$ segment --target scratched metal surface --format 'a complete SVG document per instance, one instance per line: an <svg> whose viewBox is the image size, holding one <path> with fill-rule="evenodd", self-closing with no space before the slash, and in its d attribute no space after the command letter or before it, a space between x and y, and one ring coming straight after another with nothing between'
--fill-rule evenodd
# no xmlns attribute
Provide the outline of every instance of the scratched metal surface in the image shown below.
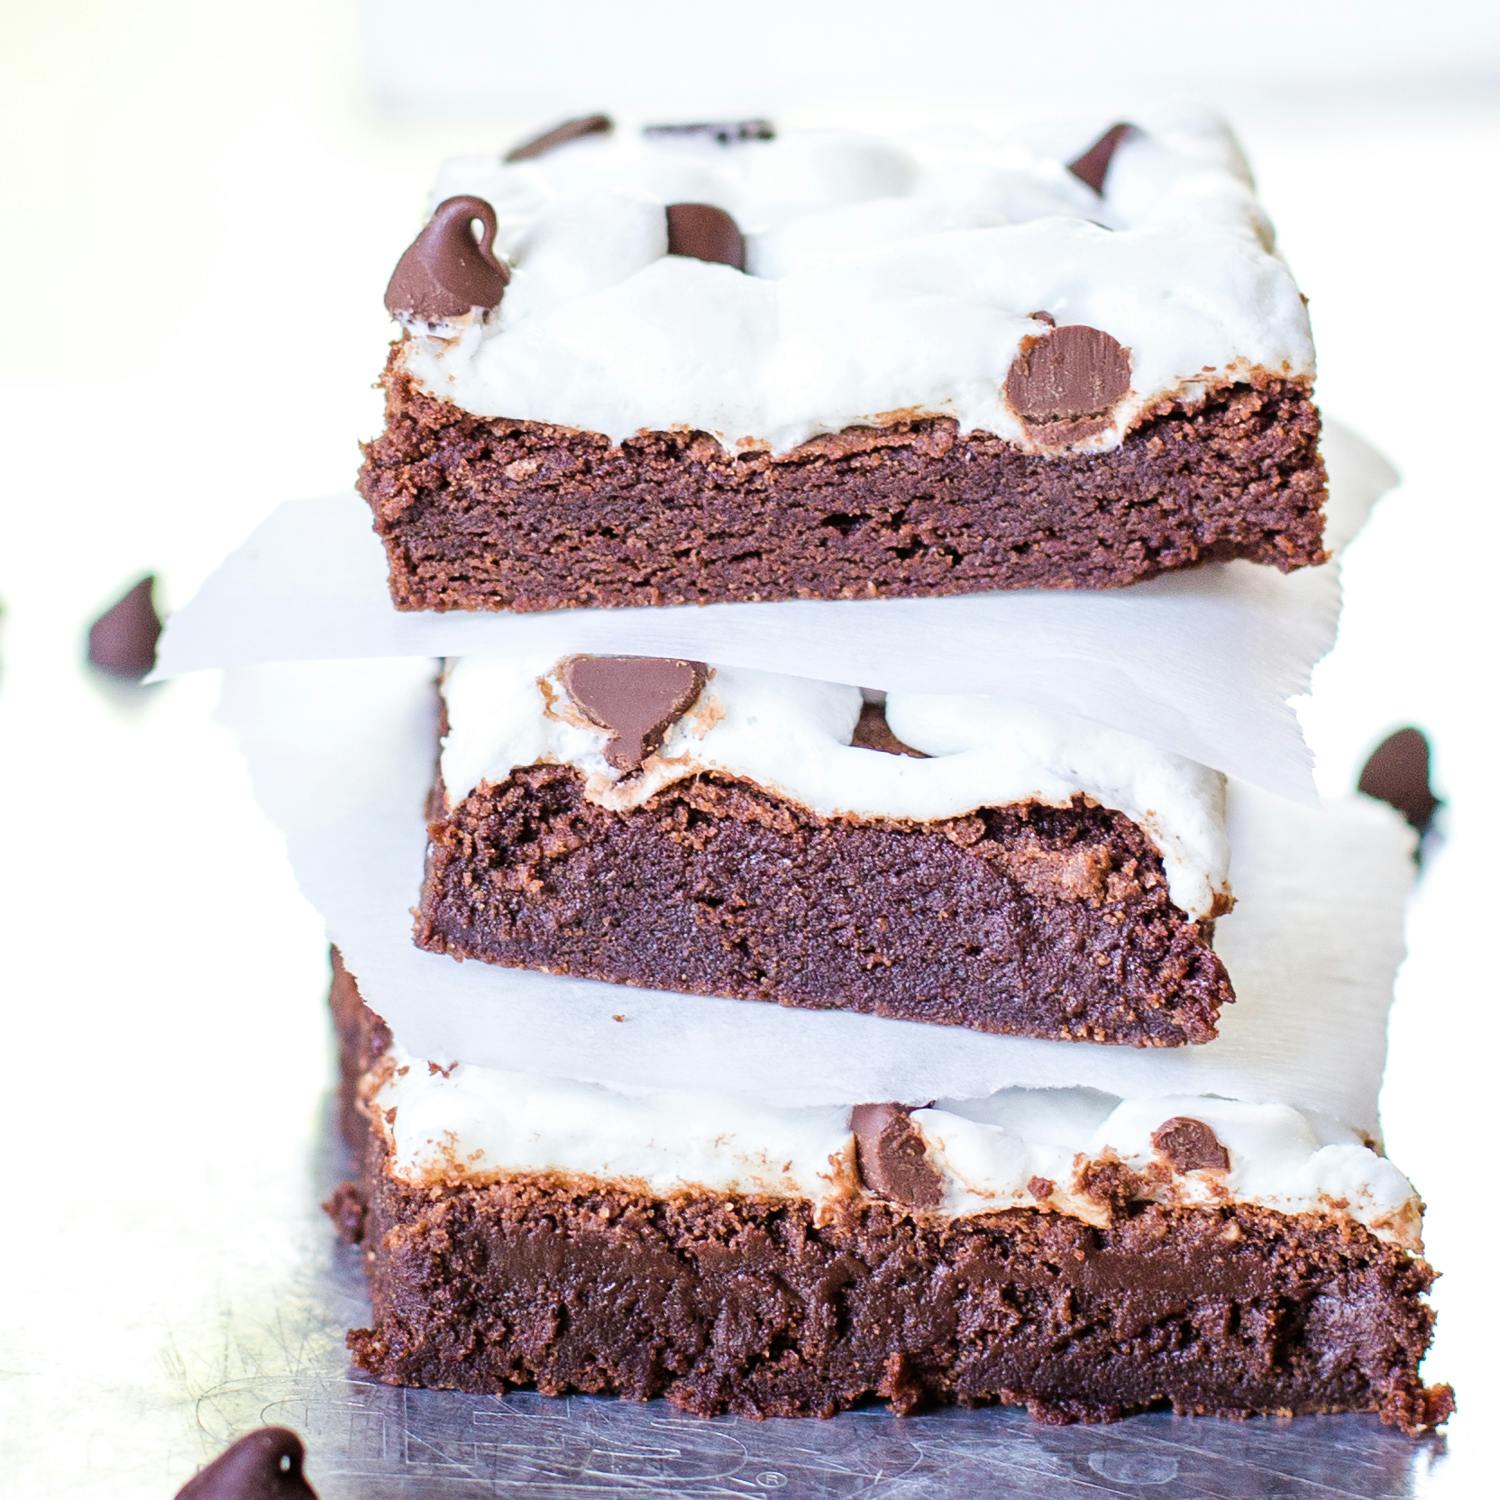
<svg viewBox="0 0 1500 1500"><path fill-rule="evenodd" d="M323 1008L323 935L292 887L281 849L252 806L237 755L210 722L213 683L188 681L138 696L104 689L73 665L71 634L28 639L25 616L11 616L0 693L0 1031L9 1048L0 1085L0 1137L10 1149L0 1237L0 1494L4 1499L163 1500L232 1438L262 1421L286 1422L307 1438L310 1474L323 1500L465 1500L492 1495L919 1497L972 1493L1021 1496L1274 1497L1375 1500L1483 1493L1493 1476L1459 1417L1447 1439L1412 1443L1364 1418L1236 1424L1152 1416L1102 1428L1044 1428L1013 1411L953 1412L901 1420L875 1410L824 1422L703 1421L655 1406L517 1394L501 1399L385 1389L350 1374L342 1334L366 1318L357 1255L336 1243L317 1205L348 1168L331 1124L333 1060ZM1433 1255L1456 1273L1442 1288L1443 1368L1482 1422L1489 1261L1457 1180L1441 1181L1442 1133L1412 1128L1413 1171L1451 1216ZM89 788L62 838L47 784ZM79 851L87 852L89 880L77 887Z"/></svg>

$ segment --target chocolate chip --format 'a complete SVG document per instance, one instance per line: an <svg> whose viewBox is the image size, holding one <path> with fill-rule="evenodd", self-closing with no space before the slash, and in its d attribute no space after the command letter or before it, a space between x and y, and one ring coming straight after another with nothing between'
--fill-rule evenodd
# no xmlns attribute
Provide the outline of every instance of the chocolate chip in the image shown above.
<svg viewBox="0 0 1500 1500"><path fill-rule="evenodd" d="M1402 814L1418 833L1426 833L1440 804L1430 785L1430 749L1428 741L1420 730L1408 726L1395 731L1376 747L1360 774L1357 785L1360 792L1385 802Z"/></svg>
<svg viewBox="0 0 1500 1500"><path fill-rule="evenodd" d="M666 210L668 237L668 253L727 265L742 271L745 265L745 247L743 238L733 218L723 209L707 204L684 203L669 205Z"/></svg>
<svg viewBox="0 0 1500 1500"><path fill-rule="evenodd" d="M768 141L775 138L775 130L770 121L756 118L734 121L671 123L646 125L643 129L644 136L679 138L705 137L723 146L749 141Z"/></svg>
<svg viewBox="0 0 1500 1500"><path fill-rule="evenodd" d="M500 303L511 273L493 252L497 221L492 205L479 197L464 195L443 200L422 232L401 257L386 289L385 306L393 316L410 315L426 322L438 322L466 314L476 307L491 310ZM477 244L471 226L476 219L483 226Z"/></svg>
<svg viewBox="0 0 1500 1500"><path fill-rule="evenodd" d="M1168 1160L1177 1172L1201 1170L1228 1170L1230 1163L1229 1154L1212 1129L1204 1122L1195 1118L1178 1116L1163 1122L1151 1136L1152 1147Z"/></svg>
<svg viewBox="0 0 1500 1500"><path fill-rule="evenodd" d="M88 638L88 659L96 668L120 678L139 682L154 665L156 645L161 631L161 622L153 604L154 575L146 575L91 625Z"/></svg>
<svg viewBox="0 0 1500 1500"><path fill-rule="evenodd" d="M304 1446L296 1433L284 1427L264 1427L241 1438L179 1490L175 1500L317 1500L317 1495L303 1475Z"/></svg>
<svg viewBox="0 0 1500 1500"><path fill-rule="evenodd" d="M1038 1175L1035 1175L1028 1179L1027 1188L1032 1197L1039 1200L1043 1200L1049 1198L1055 1190L1055 1184L1052 1180Z"/></svg>
<svg viewBox="0 0 1500 1500"><path fill-rule="evenodd" d="M696 700L707 681L707 668L701 663L682 660L639 657L575 656L563 664L560 675L563 685L577 707L594 723L612 734L603 754L618 771L634 771L659 748L669 728Z"/></svg>
<svg viewBox="0 0 1500 1500"><path fill-rule="evenodd" d="M1097 193L1102 194L1112 160L1120 145L1132 135L1139 133L1137 127L1127 123L1117 123L1106 131L1087 150L1068 164L1068 170Z"/></svg>
<svg viewBox="0 0 1500 1500"><path fill-rule="evenodd" d="M851 742L855 747L914 758L927 758L924 753L900 741L891 729L886 719L883 704L866 702L862 707Z"/></svg>
<svg viewBox="0 0 1500 1500"><path fill-rule="evenodd" d="M593 114L565 121L543 133L516 146L506 153L503 159L507 164L535 159L557 148L589 135L608 133L614 128L611 118L604 114Z"/></svg>
<svg viewBox="0 0 1500 1500"><path fill-rule="evenodd" d="M1050 327L1056 327L1056 319L1051 313L1044 310L1038 310L1032 312L1028 315L1031 320L1041 322Z"/></svg>
<svg viewBox="0 0 1500 1500"><path fill-rule="evenodd" d="M1024 338L1007 374L1004 387L1007 400L1021 418L1029 435L1048 443L1067 445L1107 428L1113 407L1130 391L1130 353L1107 332L1079 323L1054 328L1050 333Z"/></svg>
<svg viewBox="0 0 1500 1500"><path fill-rule="evenodd" d="M943 1179L926 1157L925 1142L910 1118L910 1109L903 1105L882 1103L858 1105L852 1110L851 1127L855 1138L857 1167L863 1183L873 1193L912 1208L929 1209L940 1207L943 1197Z"/></svg>

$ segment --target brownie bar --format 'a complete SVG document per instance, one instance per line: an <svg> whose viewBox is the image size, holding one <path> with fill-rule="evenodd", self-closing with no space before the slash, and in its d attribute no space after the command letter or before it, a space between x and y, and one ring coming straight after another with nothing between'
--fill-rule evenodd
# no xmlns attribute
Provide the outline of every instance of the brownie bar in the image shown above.
<svg viewBox="0 0 1500 1500"><path fill-rule="evenodd" d="M808 1205L706 1193L658 1200L616 1185L571 1183L541 1176L442 1189L408 1187L383 1175L377 1146L370 1179L369 1266L374 1320L349 1338L356 1365L385 1383L499 1393L514 1387L666 1399L699 1415L830 1416L878 1396L903 1413L937 1402L1024 1404L1040 1421L1103 1421L1165 1405L1182 1414L1233 1416L1369 1411L1413 1434L1444 1419L1447 1393L1424 1389L1417 1370L1431 1336L1427 1267L1358 1228L1241 1207L1228 1211L1145 1207L1102 1230L1041 1210L1012 1210L956 1222L925 1222L878 1203L857 1203L816 1221Z"/></svg>
<svg viewBox="0 0 1500 1500"><path fill-rule="evenodd" d="M1066 808L1023 803L925 823L820 816L754 785L706 772L664 787L640 807L616 811L586 799L584 777L572 767L540 764L517 769L497 785L484 781L450 809L440 787L432 798L426 874L416 924L416 942L431 952L626 984L820 1009L834 1008L997 1033L1143 1045L1176 1045L1209 1041L1233 987L1212 948L1213 920L1192 920L1171 902L1160 855L1136 823L1078 797ZM863 719L857 743L899 751L877 711Z"/></svg>
<svg viewBox="0 0 1500 1500"><path fill-rule="evenodd" d="M833 1204L698 1189L659 1195L618 1182L528 1171L480 1181L406 1183L396 1175L382 1115L370 1128L361 1183L334 1201L346 1235L364 1240L373 1322L348 1336L356 1365L386 1383L499 1394L513 1387L665 1399L700 1415L829 1416L877 1396L903 1414L933 1403L1023 1403L1040 1421L1104 1421L1156 1407L1223 1416L1363 1411L1414 1434L1444 1421L1453 1406L1448 1387L1424 1388L1418 1368L1432 1334L1428 1265L1348 1219L1237 1204L1185 1207L1129 1202L1128 1173L1098 1178L1103 1225L1035 1207L946 1218L857 1193ZM367 1213L339 1213L351 1193Z"/></svg>
<svg viewBox="0 0 1500 1500"><path fill-rule="evenodd" d="M359 484L387 550L392 600L403 610L520 610L766 600L933 596L1027 588L1112 588L1211 559L1245 558L1287 570L1321 562L1326 479L1318 450L1320 420L1305 383L1267 379L1220 388L1192 407L1165 400L1110 451L1037 455L983 432L960 433L952 420L926 419L853 429L810 440L786 453L731 453L702 432L648 432L615 445L599 434L530 422L481 418L422 391L399 366L399 344L386 371L386 430L367 447Z"/></svg>

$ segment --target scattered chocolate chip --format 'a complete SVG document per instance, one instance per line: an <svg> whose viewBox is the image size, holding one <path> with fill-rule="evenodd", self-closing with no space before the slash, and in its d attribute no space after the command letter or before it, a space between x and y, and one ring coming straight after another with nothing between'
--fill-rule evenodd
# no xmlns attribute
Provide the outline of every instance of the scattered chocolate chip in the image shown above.
<svg viewBox="0 0 1500 1500"><path fill-rule="evenodd" d="M385 306L393 316L413 316L427 322L437 322L469 313L474 308L493 309L501 300L511 273L496 256L493 248L497 225L494 210L488 202L473 195L454 196L440 203L429 222L399 260L386 289ZM476 219L483 226L477 244L471 226Z"/></svg>
<svg viewBox="0 0 1500 1500"><path fill-rule="evenodd" d="M927 758L924 754L899 740L891 729L886 719L883 704L866 702L862 707L851 742L856 747L914 758Z"/></svg>
<svg viewBox="0 0 1500 1500"><path fill-rule="evenodd" d="M1050 327L1056 327L1056 319L1051 313L1044 310L1038 310L1032 312L1028 315L1031 320L1041 322Z"/></svg>
<svg viewBox="0 0 1500 1500"><path fill-rule="evenodd" d="M506 153L503 159L507 164L535 159L557 148L589 135L608 133L614 128L611 118L604 114L593 114L565 121L543 133L516 146Z"/></svg>
<svg viewBox="0 0 1500 1500"><path fill-rule="evenodd" d="M290 1428L264 1427L242 1437L178 1491L176 1500L317 1500L316 1493L303 1475L304 1445Z"/></svg>
<svg viewBox="0 0 1500 1500"><path fill-rule="evenodd" d="M1119 146L1132 135L1138 133L1137 127L1127 123L1117 123L1106 131L1087 150L1068 164L1068 170L1097 193L1102 194L1112 160Z"/></svg>
<svg viewBox="0 0 1500 1500"><path fill-rule="evenodd" d="M668 253L728 265L743 272L745 265L745 247L743 238L733 218L723 209L707 204L684 203L669 205L666 209L668 236Z"/></svg>
<svg viewBox="0 0 1500 1500"><path fill-rule="evenodd" d="M1130 391L1130 353L1108 333L1081 323L1055 327L1050 333L1024 338L1005 378L1005 397L1023 421L1029 435L1051 444L1066 445L1107 428L1113 407Z"/></svg>
<svg viewBox="0 0 1500 1500"><path fill-rule="evenodd" d="M1028 1180L1027 1188L1032 1197L1039 1200L1048 1199L1055 1190L1055 1183L1050 1179L1040 1176L1033 1176Z"/></svg>
<svg viewBox="0 0 1500 1500"><path fill-rule="evenodd" d="M1408 726L1395 731L1376 747L1359 775L1358 788L1360 792L1385 802L1402 814L1419 834L1426 833L1441 802L1430 787L1430 745L1424 734L1418 729Z"/></svg>
<svg viewBox="0 0 1500 1500"><path fill-rule="evenodd" d="M91 625L88 638L88 659L96 668L120 678L139 682L154 666L156 646L162 627L153 603L154 575L146 575Z"/></svg>
<svg viewBox="0 0 1500 1500"><path fill-rule="evenodd" d="M660 747L668 730L699 696L707 680L707 668L701 663L682 660L640 657L575 656L564 663L560 673L563 685L577 707L595 724L612 734L603 754L618 771L634 771Z"/></svg>
<svg viewBox="0 0 1500 1500"><path fill-rule="evenodd" d="M943 1196L943 1179L927 1158L923 1138L911 1121L909 1107L890 1103L856 1105L851 1114L851 1128L855 1137L857 1169L865 1186L875 1194L913 1208L928 1209L940 1207Z"/></svg>
<svg viewBox="0 0 1500 1500"><path fill-rule="evenodd" d="M1204 1122L1195 1118L1178 1116L1163 1122L1151 1136L1152 1147L1168 1160L1175 1170L1181 1172L1200 1170L1228 1170L1230 1163L1229 1154L1212 1129Z"/></svg>
<svg viewBox="0 0 1500 1500"><path fill-rule="evenodd" d="M672 123L645 125L643 135L677 138L706 137L723 146L749 141L768 141L775 138L774 126L765 119L756 118L734 121Z"/></svg>

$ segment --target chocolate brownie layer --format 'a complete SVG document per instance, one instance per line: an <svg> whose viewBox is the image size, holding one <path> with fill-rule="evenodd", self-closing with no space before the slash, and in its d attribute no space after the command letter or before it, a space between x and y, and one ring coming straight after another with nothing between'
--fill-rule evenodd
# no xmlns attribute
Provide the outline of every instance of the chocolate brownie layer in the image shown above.
<svg viewBox="0 0 1500 1500"><path fill-rule="evenodd" d="M731 454L704 433L652 432L615 445L601 435L533 423L479 418L422 391L394 365L387 369L386 429L366 450L359 483L387 549L392 599L400 609L518 610L783 599L925 596L1024 588L1109 588L1212 558L1243 557L1287 570L1321 561L1325 474L1318 451L1319 417L1304 384L1274 381L1225 387L1191 408L1170 403L1148 415L1114 451L1038 457L985 433L960 434L952 420L924 419L818 437L784 454Z"/></svg>
<svg viewBox="0 0 1500 1500"><path fill-rule="evenodd" d="M902 1412L938 1402L1024 1404L1041 1421L1107 1420L1161 1405L1182 1413L1230 1416L1370 1410L1413 1434L1446 1418L1451 1393L1424 1388L1417 1370L1430 1339L1429 1267L1354 1224L1247 1207L1122 1209L1103 1230L1046 1210L1012 1210L947 1221L859 1198L818 1216L806 1202L699 1192L656 1198L613 1184L523 1174L480 1186L409 1186L386 1174L383 1138L374 1134L367 1178L367 1259L373 1325L349 1335L356 1365L387 1383L493 1393L529 1384L548 1394L613 1393L641 1400L659 1395L700 1415L827 1416L878 1396Z"/></svg>
<svg viewBox="0 0 1500 1500"><path fill-rule="evenodd" d="M880 1130L906 1113L883 1105L854 1110L857 1173L831 1201L697 1188L661 1194L622 1183L531 1170L467 1180L455 1161L439 1177L405 1181L395 1173L391 1115L365 1105L349 1086L350 1121L364 1130L361 1179L338 1192L328 1207L346 1238L364 1242L373 1324L348 1336L357 1364L388 1383L499 1392L514 1386L665 1398L700 1414L828 1415L875 1396L906 1412L928 1402L1024 1404L1043 1421L1103 1420L1159 1405L1212 1414L1372 1411L1413 1434L1446 1419L1454 1404L1448 1387L1424 1388L1418 1372L1434 1319L1423 1299L1433 1277L1425 1262L1337 1212L1282 1213L1245 1202L1195 1205L1140 1201L1148 1186L1121 1161L1092 1162L1082 1180L1097 1222L1039 1206L956 1216L913 1210ZM390 1046L390 1035L340 970L332 995L346 1080ZM1201 1121L1172 1119L1172 1151L1217 1142ZM908 1180L921 1163L895 1152Z"/></svg>
<svg viewBox="0 0 1500 1500"><path fill-rule="evenodd" d="M745 783L712 772L670 784L639 808L615 811L586 800L582 775L571 767L537 764L480 786L431 823L426 876L416 926L418 946L460 957L661 989L861 1012L1010 1034L1148 1045L1175 1045L1212 1039L1220 1006L1234 999L1228 977L1211 947L1212 921L1191 921L1170 899L1159 854L1131 820L1078 799L1065 808L1026 804L918 824L820 816Z"/></svg>

